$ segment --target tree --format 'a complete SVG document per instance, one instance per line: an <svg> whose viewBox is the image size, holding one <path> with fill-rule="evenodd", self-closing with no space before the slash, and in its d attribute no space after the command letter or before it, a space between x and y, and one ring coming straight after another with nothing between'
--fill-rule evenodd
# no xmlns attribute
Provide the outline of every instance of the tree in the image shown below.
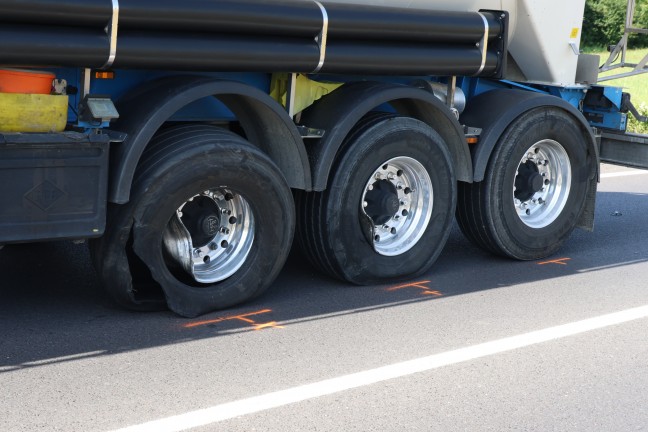
<svg viewBox="0 0 648 432"><path fill-rule="evenodd" d="M582 45L586 47L606 47L617 43L623 35L626 14L627 0L586 0L583 30L582 41ZM634 25L643 28L648 28L648 3L644 0L638 0L635 12ZM633 35L630 43L634 46L648 46L648 40L642 35Z"/></svg>

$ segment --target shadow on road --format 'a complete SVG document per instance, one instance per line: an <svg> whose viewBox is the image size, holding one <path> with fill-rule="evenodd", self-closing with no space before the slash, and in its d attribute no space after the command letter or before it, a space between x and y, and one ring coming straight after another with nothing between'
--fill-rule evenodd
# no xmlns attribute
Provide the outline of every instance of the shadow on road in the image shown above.
<svg viewBox="0 0 648 432"><path fill-rule="evenodd" d="M455 227L443 253L429 274L408 283L367 287L355 287L320 275L296 253L292 254L284 270L267 294L251 303L191 320L180 318L169 312L136 313L118 309L99 291L85 245L75 245L70 242L8 246L0 251L0 373L78 359L119 353L193 340L288 326L297 322L320 320L333 316L398 306L405 303L434 301L440 298L572 275L604 268L648 262L648 195L600 192L598 196L597 225L594 233L575 232L559 254L539 262L518 262L489 255L472 246Z"/></svg>

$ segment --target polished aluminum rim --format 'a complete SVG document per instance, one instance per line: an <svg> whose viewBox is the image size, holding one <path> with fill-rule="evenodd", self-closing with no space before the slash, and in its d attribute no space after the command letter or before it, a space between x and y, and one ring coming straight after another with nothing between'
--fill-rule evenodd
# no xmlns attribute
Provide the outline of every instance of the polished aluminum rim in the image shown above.
<svg viewBox="0 0 648 432"><path fill-rule="evenodd" d="M558 218L563 211L569 198L572 179L572 174L569 156L563 146L554 140L546 139L536 143L527 150L520 161L516 175L513 191L514 205L518 216L525 225L531 228L538 229L548 226Z"/></svg>
<svg viewBox="0 0 648 432"><path fill-rule="evenodd" d="M225 188L206 190L192 197L179 207L168 224L163 237L163 243L169 256L199 283L215 283L228 278L241 268L250 252L254 238L254 218L249 205L243 197Z"/></svg>
<svg viewBox="0 0 648 432"><path fill-rule="evenodd" d="M373 223L373 234L372 243L375 251L381 255L388 256L394 256L402 254L411 249L422 237L430 221L433 207L433 188L431 178L423 165L415 159L408 157L396 157L385 162L372 173L364 188L360 205L363 214L371 219Z"/></svg>

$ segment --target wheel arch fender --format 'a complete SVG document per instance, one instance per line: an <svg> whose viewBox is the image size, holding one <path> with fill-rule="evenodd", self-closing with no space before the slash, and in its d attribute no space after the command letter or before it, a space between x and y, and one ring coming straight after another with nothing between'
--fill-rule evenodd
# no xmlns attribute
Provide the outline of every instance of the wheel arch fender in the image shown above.
<svg viewBox="0 0 648 432"><path fill-rule="evenodd" d="M339 149L345 138L362 117L374 109L384 104L389 104L400 114L415 118L433 127L444 140L451 153L457 178L463 181L472 181L472 168L470 154L461 126L454 115L445 104L428 91L415 87L377 82L355 82L347 84L316 102L302 114L301 123L309 127L325 130L325 135L314 145L308 147L309 156L312 163L313 189L319 191L324 190L327 186L329 175Z"/></svg>
<svg viewBox="0 0 648 432"><path fill-rule="evenodd" d="M597 155L592 160L591 168L598 169L598 152L594 135L589 125L581 113L569 103L557 97L545 94L526 91L505 89L497 89L479 95L469 101L467 106L460 118L461 124L482 129L478 143L472 151L472 161L474 169L474 182L483 181L489 160L498 141L510 124L523 114L531 109L548 106L562 109L572 116L579 124L583 132L583 136L587 141L587 147L591 155Z"/></svg>
<svg viewBox="0 0 648 432"><path fill-rule="evenodd" d="M311 190L311 176L308 158L302 139L295 125L281 105L261 90L240 82L220 80L202 76L173 76L151 81L117 102L120 118L114 125L114 129L127 134L126 141L111 148L111 163L114 167L111 172L111 181L109 187L109 201L121 204L129 200L131 186L136 168L141 156L149 142L162 125L181 109L191 103L209 96L214 96L234 114L245 132L248 140L267 154L279 168L292 188Z"/></svg>

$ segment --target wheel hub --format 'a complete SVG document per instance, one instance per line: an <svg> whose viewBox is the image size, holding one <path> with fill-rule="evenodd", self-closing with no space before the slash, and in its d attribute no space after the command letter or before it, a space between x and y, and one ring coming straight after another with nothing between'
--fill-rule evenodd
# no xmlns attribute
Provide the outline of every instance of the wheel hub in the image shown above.
<svg viewBox="0 0 648 432"><path fill-rule="evenodd" d="M515 185L516 189L515 194L516 198L522 201L527 201L536 193L542 190L544 179L533 162L528 161L520 165L518 169L518 174L515 180Z"/></svg>
<svg viewBox="0 0 648 432"><path fill-rule="evenodd" d="M197 196L185 204L182 211L181 221L189 233L194 247L202 247L208 244L217 233L220 226L220 209L215 201L205 196Z"/></svg>
<svg viewBox="0 0 648 432"><path fill-rule="evenodd" d="M415 245L423 235L431 218L433 206L433 191L431 178L423 165L415 159L408 157L397 157L387 161L374 171L365 186L361 201L361 225L366 226L363 218L367 218L369 226L367 238L377 253L386 256L395 256L405 253Z"/></svg>
<svg viewBox="0 0 648 432"><path fill-rule="evenodd" d="M519 164L514 181L513 194L513 199L517 214L521 221L529 227L537 229L545 227L555 221L564 209L568 199L571 186L571 166L568 154L561 144L554 140L546 139L536 143L526 151Z"/></svg>
<svg viewBox="0 0 648 432"><path fill-rule="evenodd" d="M224 189L206 190L191 198L178 208L168 224L163 237L163 242L169 256L199 283L212 283L224 280L240 269L250 252L254 238L254 218L248 203L241 195L236 195Z"/></svg>
<svg viewBox="0 0 648 432"><path fill-rule="evenodd" d="M375 224L384 224L390 220L396 213L399 210L400 204L396 188L392 183L386 180L381 180L374 183L374 188L366 194L365 199L367 203L365 211L369 217L373 220Z"/></svg>

